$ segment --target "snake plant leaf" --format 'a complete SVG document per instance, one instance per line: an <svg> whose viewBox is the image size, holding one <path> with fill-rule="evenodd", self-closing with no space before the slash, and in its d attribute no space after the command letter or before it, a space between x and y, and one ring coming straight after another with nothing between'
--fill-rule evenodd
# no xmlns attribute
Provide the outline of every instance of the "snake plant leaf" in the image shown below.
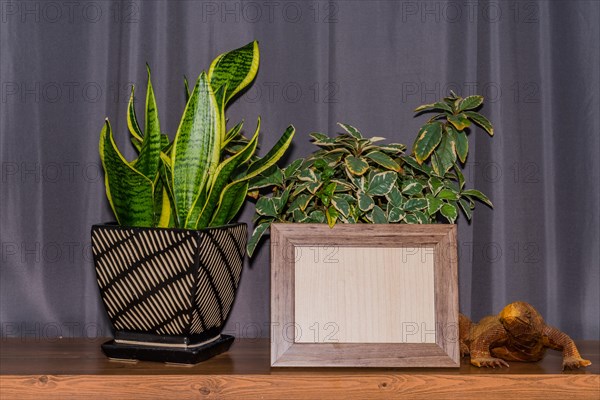
<svg viewBox="0 0 600 400"><path fill-rule="evenodd" d="M342 123L338 123L339 126L343 129L349 134L356 139L361 139L364 137L363 136L360 131L356 128L350 125Z"/></svg>
<svg viewBox="0 0 600 400"><path fill-rule="evenodd" d="M208 74L208 78L212 87L216 89L225 85L227 87L219 103L219 107L226 106L233 97L251 83L254 79L257 73L259 65L259 49L257 40L242 47L220 55L211 64Z"/></svg>
<svg viewBox="0 0 600 400"><path fill-rule="evenodd" d="M270 226L270 222L262 222L257 225L252 234L248 242L247 247L247 253L250 258L253 255L257 245L265 232Z"/></svg>
<svg viewBox="0 0 600 400"><path fill-rule="evenodd" d="M447 203L441 207L440 211L443 216L451 223L454 223L458 216L458 212L455 206Z"/></svg>
<svg viewBox="0 0 600 400"><path fill-rule="evenodd" d="M105 173L105 185L107 197L119 224L125 226L147 227L153 225L155 217L154 213L153 182L127 162L116 146L108 120L106 120L100 136L99 150L102 163Z"/></svg>
<svg viewBox="0 0 600 400"><path fill-rule="evenodd" d="M397 173L392 171L388 171L376 174L369 180L368 189L366 193L371 196L384 196L388 194L392 189L396 182L397 177Z"/></svg>
<svg viewBox="0 0 600 400"><path fill-rule="evenodd" d="M230 142L237 137L243 126L244 122L243 120L229 130L226 135L224 145L226 145Z"/></svg>
<svg viewBox="0 0 600 400"><path fill-rule="evenodd" d="M150 69L147 65L148 76L148 80L146 100L145 127L145 133L143 138L139 156L133 165L140 172L153 181L158 174L158 167L161 149L161 134L156 101L151 81L151 74ZM162 194L162 190L158 190L158 195Z"/></svg>
<svg viewBox="0 0 600 400"><path fill-rule="evenodd" d="M461 100L458 107L458 112L462 111L475 109L481 105L483 103L484 99L482 96L478 95L473 95L465 98Z"/></svg>
<svg viewBox="0 0 600 400"><path fill-rule="evenodd" d="M282 136L269 152L262 158L251 164L246 173L224 187L219 198L217 211L214 214L209 226L214 226L224 220L225 216L231 215L230 209L236 202L235 200L240 186L251 179L260 174L275 164L281 157L289 146L296 130L293 126L289 126ZM259 122L256 135L258 135L258 131L260 124L260 119Z"/></svg>
<svg viewBox="0 0 600 400"><path fill-rule="evenodd" d="M190 212L189 218L196 230L205 227L214 219L214 211L219 208L222 210L219 218L226 219L229 214L228 209L222 207L224 189L231 180L231 176L237 167L247 162L256 151L260 129L260 119L259 117L255 133L250 142L240 151L219 164L215 174L208 196L197 201ZM235 190L231 190L228 195L233 197L226 199L227 206L234 203L238 195L237 186ZM246 192L243 196L245 199Z"/></svg>
<svg viewBox="0 0 600 400"><path fill-rule="evenodd" d="M486 195L479 191L477 190L472 189L468 190L465 190L461 192L461 194L466 196L473 197L479 200L489 206L493 208L493 204L492 203Z"/></svg>
<svg viewBox="0 0 600 400"><path fill-rule="evenodd" d="M367 172L369 170L369 166L367 162L362 158L356 157L351 155L346 157L344 161L346 167L350 174L360 176Z"/></svg>
<svg viewBox="0 0 600 400"><path fill-rule="evenodd" d="M431 154L439 144L442 139L442 124L438 121L424 125L420 130L417 138L413 146L413 152L418 163L421 164L428 159Z"/></svg>
<svg viewBox="0 0 600 400"><path fill-rule="evenodd" d="M373 161L377 164L385 168L393 171L400 172L401 168L396 161L394 161L391 157L380 151L373 151L363 156Z"/></svg>
<svg viewBox="0 0 600 400"><path fill-rule="evenodd" d="M277 162L283 155L289 147L295 133L295 128L291 125L290 125L271 149L265 156L252 163L249 168L245 179L249 179L263 172Z"/></svg>
<svg viewBox="0 0 600 400"><path fill-rule="evenodd" d="M462 114L448 116L447 120L459 131L463 131L463 130L471 125L470 121L464 113L460 113Z"/></svg>
<svg viewBox="0 0 600 400"><path fill-rule="evenodd" d="M213 176L218 164L220 155L220 144L218 140L219 124L219 112L213 92L206 75L203 71L197 82L187 104L175 138L172 150L172 183L176 214L179 218L178 226L190 229L195 229L195 221L188 218L190 212L205 186L209 178Z"/></svg>
<svg viewBox="0 0 600 400"><path fill-rule="evenodd" d="M213 221L211 221L211 226L219 226L228 223L235 218L239 211L245 203L248 191L249 181L240 183L236 188L236 191L232 191L230 196L233 200L229 207L229 211L223 221L220 217L221 213L217 212ZM221 215L226 215L224 213Z"/></svg>
<svg viewBox="0 0 600 400"><path fill-rule="evenodd" d="M143 134L141 130L136 116L134 100L134 86L132 86L127 111L127 123L129 131L131 135L131 142L139 153L141 149Z"/></svg>
<svg viewBox="0 0 600 400"><path fill-rule="evenodd" d="M185 97L185 101L186 105L189 100L190 96L189 83L187 78L184 74Z"/></svg>
<svg viewBox="0 0 600 400"><path fill-rule="evenodd" d="M491 136L493 136L494 132L494 130L491 123L487 118L480 114L472 111L465 111L463 114L467 116L469 119L482 128Z"/></svg>

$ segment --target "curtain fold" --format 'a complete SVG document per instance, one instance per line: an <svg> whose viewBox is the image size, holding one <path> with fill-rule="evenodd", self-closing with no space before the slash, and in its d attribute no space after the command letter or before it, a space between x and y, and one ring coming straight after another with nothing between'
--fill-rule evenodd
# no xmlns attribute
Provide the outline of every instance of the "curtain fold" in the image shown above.
<svg viewBox="0 0 600 400"><path fill-rule="evenodd" d="M599 34L600 4L594 0L518 1L298 1L276 2L233 1L83 1L71 10L72 3L5 2L0 17L0 151L2 171L0 185L0 333L4 336L106 336L111 333L100 302L90 250L90 225L113 220L106 200L98 151L99 133L105 117L110 117L118 145L129 158L135 154L128 141L125 112L132 83L136 88L138 115L142 115L146 83L145 62L151 65L162 129L173 138L184 106L183 75L193 82L218 54L259 39L262 63L255 83L229 110L230 123L244 118L247 132L262 116L262 148L269 148L290 123L297 127L297 137L287 161L313 152L309 132L337 132L336 122L350 123L367 134L410 145L425 117L413 117L413 110L420 104L436 101L452 90L463 96L479 93L487 98L482 112L495 124L493 139L477 128L470 133L470 153L465 170L467 184L489 195L495 206L493 210L478 203L472 223L459 219L459 269L461 310L475 319L498 312L507 303L523 299L538 308L547 321L577 338L598 339L600 305L600 201L599 182L600 92ZM237 300L226 330L239 337L269 336L269 254L267 241L246 266ZM246 206L240 220L251 223L253 206Z"/></svg>

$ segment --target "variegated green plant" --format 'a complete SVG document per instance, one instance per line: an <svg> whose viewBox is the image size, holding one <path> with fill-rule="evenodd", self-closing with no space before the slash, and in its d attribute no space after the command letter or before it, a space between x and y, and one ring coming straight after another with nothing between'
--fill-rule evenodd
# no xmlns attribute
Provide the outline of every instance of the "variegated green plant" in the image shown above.
<svg viewBox="0 0 600 400"><path fill-rule="evenodd" d="M348 223L410 223L421 224L445 221L453 223L457 220L459 207L470 221L476 199L492 206L488 198L477 190L466 189L461 167L465 163L468 152L467 128L474 122L492 135L492 127L487 119L473 110L481 106L484 99L480 96L471 96L463 99L452 93L441 102L419 107L416 112L439 111L420 130L411 155L403 155L406 146L399 144L378 144L385 138L377 137L367 138L356 128L346 124L338 124L345 131L333 138L321 133L312 133L313 143L320 148L305 159L298 159L282 170L276 164L250 182L250 189L258 199L256 206L256 227L248 245L248 253L252 255L258 242L272 222L328 223L332 228L337 222ZM270 195L258 196L258 191L270 188Z"/></svg>
<svg viewBox="0 0 600 400"><path fill-rule="evenodd" d="M144 130L140 127L135 113L133 88L127 111L127 120L132 142L139 154L135 160L127 161L116 146L108 119L102 129L99 148L105 175L106 194L119 224L137 227L174 227L192 229L223 225L234 219L246 199L249 181L274 165L290 146L295 130L290 125L273 148L262 158L256 156L260 126L260 117L255 131L250 139L241 134L242 122L227 130L225 110L235 97L255 79L259 65L258 42L252 42L244 47L222 54L213 61L208 72L202 72L190 94L186 80L186 105L173 142L161 131L156 102L148 68L148 83L146 96Z"/></svg>

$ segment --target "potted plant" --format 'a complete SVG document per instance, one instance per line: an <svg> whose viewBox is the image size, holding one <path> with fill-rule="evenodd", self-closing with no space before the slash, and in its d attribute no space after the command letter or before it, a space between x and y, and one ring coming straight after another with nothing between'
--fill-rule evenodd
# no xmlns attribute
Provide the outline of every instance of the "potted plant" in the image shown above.
<svg viewBox="0 0 600 400"><path fill-rule="evenodd" d="M284 169L274 165L251 181L250 194L256 198L256 226L248 245L248 253L252 255L260 239L272 223L327 223L331 228L338 222L354 224L359 223L384 224L388 223L429 224L441 222L455 223L460 209L469 221L477 200L491 207L493 203L479 190L465 189L465 181L461 170L468 156L468 128L474 123L493 136L493 127L487 118L475 111L483 105L483 97L475 95L463 99L452 92L440 102L423 105L416 109L416 113L437 112L420 129L410 155L403 154L407 146L397 143L377 144L386 139L381 137L366 138L355 126L339 123L344 132L333 138L321 133L312 133L313 142L319 149L304 159L295 160ZM269 194L259 195L259 190L269 189Z"/></svg>
<svg viewBox="0 0 600 400"><path fill-rule="evenodd" d="M477 190L467 189L461 169L468 156L467 130L473 122L493 136L493 129L487 118L475 111L484 103L481 96L460 97L452 93L441 101L419 107L415 111L437 113L421 127L409 155L404 154L405 146L397 143L384 144L381 137L366 138L356 127L339 123L344 132L334 137L319 133L312 133L313 142L319 149L304 159L297 160L282 169L274 165L250 182L251 193L256 199L256 227L248 245L248 253L252 255L262 235L271 228L271 364L277 366L459 367L460 363L458 340L458 303L456 222L460 209L469 220L477 200L492 206L488 198ZM407 335L406 326L411 326L411 338Z"/></svg>
<svg viewBox="0 0 600 400"><path fill-rule="evenodd" d="M117 223L94 225L91 232L95 268L103 302L114 329L115 339L102 345L105 354L112 358L148 360L183 363L196 363L227 350L234 338L220 333L233 305L242 270L247 236L246 223L232 223L246 199L249 181L275 164L291 143L295 130L291 125L263 158L256 157L260 126L260 117L254 134L248 139L241 133L242 121L228 130L225 110L235 97L255 79L259 65L258 42L252 42L245 46L220 55L212 63L208 72L202 72L190 93L186 79L186 105L173 141L161 129L149 68L145 107L145 122L143 131L136 117L133 88L127 110L127 121L132 143L138 152L136 160L127 161L116 146L108 118L101 131L99 149L105 176L106 193Z"/></svg>

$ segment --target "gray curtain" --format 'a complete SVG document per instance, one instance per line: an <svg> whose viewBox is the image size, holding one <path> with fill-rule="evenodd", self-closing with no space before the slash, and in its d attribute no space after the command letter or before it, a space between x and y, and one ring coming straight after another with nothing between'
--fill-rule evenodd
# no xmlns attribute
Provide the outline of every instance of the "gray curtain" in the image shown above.
<svg viewBox="0 0 600 400"><path fill-rule="evenodd" d="M471 152L465 173L469 184L491 196L496 208L477 207L472 224L459 220L460 310L476 319L499 311L505 304L519 299L532 303L548 321L576 338L599 339L599 179L600 87L599 38L600 4L596 1L277 1L82 1L74 2L12 1L0 3L0 72L1 242L0 317L2 337L107 336L111 332L97 290L90 249L90 225L113 219L106 201L97 147L103 119L109 116L121 148L131 157L124 112L132 83L143 99L146 61L150 64L163 128L173 135L184 105L183 75L194 80L216 55L258 39L261 47L261 68L255 84L230 110L231 120L245 119L250 127L259 115L263 118L262 148L270 146L289 123L295 124L298 134L288 160L307 154L314 149L307 138L310 131L336 132L336 121L351 123L369 135L410 144L424 118L413 118L413 108L446 95L451 89L462 95L481 93L487 98L482 112L491 119L497 132L493 139L477 129L471 133ZM244 270L240 292L226 330L240 337L267 336L269 316L269 254L267 241ZM254 207L247 205L240 220L250 222Z"/></svg>

